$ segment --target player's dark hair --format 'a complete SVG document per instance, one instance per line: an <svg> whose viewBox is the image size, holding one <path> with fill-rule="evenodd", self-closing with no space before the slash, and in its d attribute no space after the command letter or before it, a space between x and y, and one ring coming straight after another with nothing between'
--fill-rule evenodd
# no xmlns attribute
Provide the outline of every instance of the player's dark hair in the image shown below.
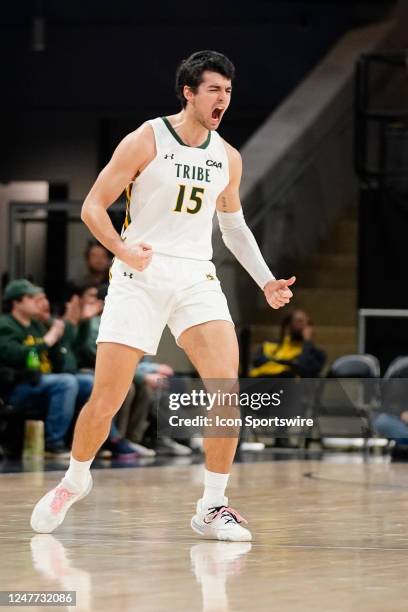
<svg viewBox="0 0 408 612"><path fill-rule="evenodd" d="M183 92L184 86L188 86L195 94L203 79L203 71L211 71L217 73L232 81L235 75L235 68L232 62L224 55L215 51L209 50L203 50L195 53L186 59L182 60L177 69L175 87L177 96L181 103L183 108L188 104Z"/></svg>

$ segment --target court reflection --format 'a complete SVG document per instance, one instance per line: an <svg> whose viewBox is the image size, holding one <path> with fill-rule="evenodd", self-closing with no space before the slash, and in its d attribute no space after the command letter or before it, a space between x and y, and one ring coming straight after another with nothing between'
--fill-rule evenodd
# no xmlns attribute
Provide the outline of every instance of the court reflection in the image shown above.
<svg viewBox="0 0 408 612"><path fill-rule="evenodd" d="M252 546L250 542L221 542L208 541L193 546L190 550L190 554L192 566L192 570L201 586L202 594L202 608L203 612L230 612L227 589L227 584L228 578L240 575L244 573L246 562L246 555L250 551Z"/></svg>
<svg viewBox="0 0 408 612"><path fill-rule="evenodd" d="M92 588L91 575L86 571L74 567L63 544L50 534L36 534L30 541L32 560L34 569L43 577L49 580L55 581L55 590L76 591L76 605L66 606L67 610L72 610L78 612L83 612L91 610L91 594ZM62 605L60 609L65 609Z"/></svg>

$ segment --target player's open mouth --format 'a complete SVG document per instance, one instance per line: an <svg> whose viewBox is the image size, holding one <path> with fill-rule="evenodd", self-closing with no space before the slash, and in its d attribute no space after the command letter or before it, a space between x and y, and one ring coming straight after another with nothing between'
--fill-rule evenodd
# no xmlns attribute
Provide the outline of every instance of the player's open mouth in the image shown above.
<svg viewBox="0 0 408 612"><path fill-rule="evenodd" d="M213 109L212 114L212 119L217 121L220 119L224 109L220 107L217 107Z"/></svg>

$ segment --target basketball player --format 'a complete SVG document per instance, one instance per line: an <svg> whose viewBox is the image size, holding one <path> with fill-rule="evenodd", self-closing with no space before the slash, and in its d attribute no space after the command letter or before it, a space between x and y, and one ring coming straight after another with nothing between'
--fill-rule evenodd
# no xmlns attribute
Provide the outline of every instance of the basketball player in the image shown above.
<svg viewBox="0 0 408 612"><path fill-rule="evenodd" d="M290 287L296 279L276 280L266 264L251 232L245 222L239 198L239 188L242 168L240 154L219 136L217 129L230 103L234 66L224 55L213 51L199 51L180 63L176 76L176 89L183 109L177 114L148 121L121 141L108 164L101 172L83 204L82 219L93 234L115 257L111 273L111 280L99 331L94 387L91 397L80 413L76 426L69 468L61 482L38 502L32 513L31 526L37 532L51 532L61 524L70 506L88 494L93 486L89 467L108 434L112 418L124 401L138 363L144 354L155 354L164 328L168 324L179 346L183 348L202 379L237 379L239 355L234 326L212 262L212 219L216 208L224 243L261 288L269 305L276 309L286 305L292 296ZM228 505L225 491L237 444L237 437L205 439L206 464L203 496L198 502L191 526L201 537L220 540L251 541L251 532L242 525L247 522ZM122 236L116 234L106 210L120 195L125 188L130 196Z"/></svg>

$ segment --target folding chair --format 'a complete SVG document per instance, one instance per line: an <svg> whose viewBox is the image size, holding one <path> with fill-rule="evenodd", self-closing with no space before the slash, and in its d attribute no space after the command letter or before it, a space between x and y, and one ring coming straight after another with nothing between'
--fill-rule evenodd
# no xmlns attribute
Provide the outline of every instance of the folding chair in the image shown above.
<svg viewBox="0 0 408 612"><path fill-rule="evenodd" d="M368 439L375 436L372 424L371 411L379 405L379 387L380 367L378 359L372 355L352 355L343 356L335 360L331 365L325 378L321 379L316 395L315 404L315 421L321 442L326 438L364 438L363 446L366 451L368 447Z"/></svg>

